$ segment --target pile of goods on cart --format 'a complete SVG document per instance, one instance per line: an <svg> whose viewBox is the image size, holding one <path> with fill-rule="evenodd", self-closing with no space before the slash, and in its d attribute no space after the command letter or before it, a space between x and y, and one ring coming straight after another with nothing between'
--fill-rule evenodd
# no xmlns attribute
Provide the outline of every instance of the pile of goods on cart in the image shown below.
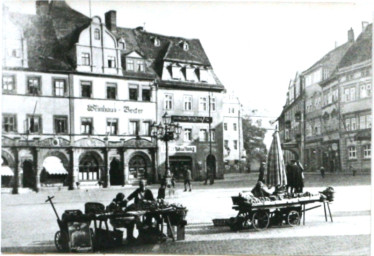
<svg viewBox="0 0 374 256"><path fill-rule="evenodd" d="M160 200L149 202L142 202L137 205L133 204L128 207L121 207L111 204L105 207L103 204L96 202L87 202L84 206L85 210L84 214L81 210L65 210L60 219L52 200L55 197L49 197L46 201L50 203L56 215L59 228L55 235L55 245L58 251L65 252L90 252L117 246L121 246L123 241L123 232L120 228L136 227L139 233L138 240L144 239L144 242L149 242L162 241L154 239L155 236L165 238L161 240L164 241L168 238L163 233L164 224L166 224L167 235L174 240L175 227L177 230L177 240L184 240L184 228L187 224L186 217L188 210L183 205L177 204L170 204L164 200Z"/></svg>

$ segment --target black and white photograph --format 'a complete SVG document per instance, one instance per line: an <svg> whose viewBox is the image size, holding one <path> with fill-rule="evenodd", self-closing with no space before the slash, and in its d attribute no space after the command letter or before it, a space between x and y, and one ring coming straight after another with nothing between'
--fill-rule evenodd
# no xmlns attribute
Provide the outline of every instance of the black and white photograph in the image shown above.
<svg viewBox="0 0 374 256"><path fill-rule="evenodd" d="M1 254L88 254L233 255L371 255L372 204L371 171L373 57L372 53L374 2L357 0L256 1L194 0L163 1L139 0L3 0L1 4L2 67L1 112Z"/></svg>

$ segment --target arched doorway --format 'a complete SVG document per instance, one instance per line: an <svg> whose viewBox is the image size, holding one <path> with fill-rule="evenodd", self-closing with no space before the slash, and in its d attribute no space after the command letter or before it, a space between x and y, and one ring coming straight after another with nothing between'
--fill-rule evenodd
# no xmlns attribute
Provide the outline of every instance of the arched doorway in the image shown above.
<svg viewBox="0 0 374 256"><path fill-rule="evenodd" d="M207 158L206 162L207 168L207 172L208 176L211 175L213 175L214 179L216 178L216 159L214 155L208 155Z"/></svg>
<svg viewBox="0 0 374 256"><path fill-rule="evenodd" d="M121 164L119 160L115 157L114 157L112 161L110 163L110 168L109 172L110 178L110 184L113 185L123 185L124 183L123 169L121 169Z"/></svg>
<svg viewBox="0 0 374 256"><path fill-rule="evenodd" d="M22 167L23 171L23 175L22 179L23 187L30 188L35 188L35 183L36 181L34 169L32 160L31 160L28 159L23 162Z"/></svg>
<svg viewBox="0 0 374 256"><path fill-rule="evenodd" d="M40 181L41 185L48 186L63 185L67 185L67 180L68 172L65 168L60 158L56 156L49 156L44 159L43 164L43 168L40 174Z"/></svg>
<svg viewBox="0 0 374 256"><path fill-rule="evenodd" d="M100 171L98 159L93 155L91 154L87 154L82 157L82 158L79 163L79 181L95 181L99 180L100 176L99 171Z"/></svg>
<svg viewBox="0 0 374 256"><path fill-rule="evenodd" d="M139 180L140 179L147 179L147 175L146 170L147 166L146 161L144 157L140 155L135 155L137 156L132 157L129 162L129 170L130 180L131 178Z"/></svg>

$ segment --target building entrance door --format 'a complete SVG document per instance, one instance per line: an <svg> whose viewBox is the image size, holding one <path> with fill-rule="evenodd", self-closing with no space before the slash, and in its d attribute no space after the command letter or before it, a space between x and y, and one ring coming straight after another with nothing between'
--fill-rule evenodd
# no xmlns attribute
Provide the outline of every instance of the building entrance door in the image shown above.
<svg viewBox="0 0 374 256"><path fill-rule="evenodd" d="M113 159L110 164L110 171L109 169L110 177L110 184L113 185L123 185L124 183L123 169L122 171L121 169L120 162L117 158L113 158Z"/></svg>
<svg viewBox="0 0 374 256"><path fill-rule="evenodd" d="M23 176L22 180L23 184L23 187L32 188L36 187L35 186L35 177L33 167L33 161L31 160L25 160L23 163Z"/></svg>
<svg viewBox="0 0 374 256"><path fill-rule="evenodd" d="M170 168L170 170L173 174L175 179L178 180L183 180L184 178L184 170L186 169L190 169L193 174L192 165L192 158L187 156L183 157L182 157L173 156L169 158Z"/></svg>
<svg viewBox="0 0 374 256"><path fill-rule="evenodd" d="M211 175L213 175L214 179L216 178L216 159L214 155L209 155L207 158L206 162L207 166L208 176Z"/></svg>

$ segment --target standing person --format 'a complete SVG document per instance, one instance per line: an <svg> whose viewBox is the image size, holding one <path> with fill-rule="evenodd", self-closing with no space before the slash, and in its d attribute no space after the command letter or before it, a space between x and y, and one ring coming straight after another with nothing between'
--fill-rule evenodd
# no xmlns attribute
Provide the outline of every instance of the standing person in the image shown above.
<svg viewBox="0 0 374 256"><path fill-rule="evenodd" d="M324 178L325 174L325 169L322 165L320 169L321 177Z"/></svg>
<svg viewBox="0 0 374 256"><path fill-rule="evenodd" d="M206 171L206 173L204 185L207 185L208 179L209 181L209 177L211 170L210 172L210 168L211 167L207 166Z"/></svg>
<svg viewBox="0 0 374 256"><path fill-rule="evenodd" d="M191 191L191 178L192 180L191 170L188 168L186 168L184 172L184 189L185 187L184 192L188 191L187 190L187 185L188 183L190 193Z"/></svg>
<svg viewBox="0 0 374 256"><path fill-rule="evenodd" d="M166 182L164 178L161 182L160 187L158 191L158 194L157 199L165 199L165 198Z"/></svg>
<svg viewBox="0 0 374 256"><path fill-rule="evenodd" d="M287 192L292 193L292 188L294 187L292 173L292 168L290 163L288 162L286 166L287 183Z"/></svg>
<svg viewBox="0 0 374 256"><path fill-rule="evenodd" d="M290 193L297 193L299 189L300 179L301 179L299 169L297 165L296 160L291 160L291 164L289 169L290 173L290 185L289 183L290 189Z"/></svg>
<svg viewBox="0 0 374 256"><path fill-rule="evenodd" d="M303 192L304 182L304 170L300 162L298 161L296 161L296 165L298 169L298 182L297 191L298 193L302 193Z"/></svg>
<svg viewBox="0 0 374 256"><path fill-rule="evenodd" d="M261 162L261 164L259 170L259 176L258 181L262 181L260 182L264 183L265 165L266 164L265 162Z"/></svg>

